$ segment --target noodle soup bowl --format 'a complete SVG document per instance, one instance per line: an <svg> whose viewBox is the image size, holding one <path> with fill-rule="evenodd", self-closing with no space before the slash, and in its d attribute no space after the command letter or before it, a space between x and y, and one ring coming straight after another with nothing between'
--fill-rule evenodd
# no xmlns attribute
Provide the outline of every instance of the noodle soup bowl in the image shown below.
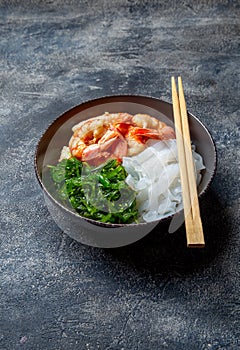
<svg viewBox="0 0 240 350"><path fill-rule="evenodd" d="M49 126L40 139L36 149L35 158L35 172L44 194L45 201L49 211L56 224L67 234L74 239L84 244L101 248L111 248L124 246L137 241L145 236L164 220L172 218L172 214L162 219L151 222L147 222L128 224L116 224L104 223L80 216L74 209L62 203L58 197L51 192L52 186L48 166L57 164L62 148L68 144L72 134L72 127L81 121L104 114L106 112L113 113L124 112L132 114L147 114L160 120L173 127L173 117L172 104L153 97L126 95L108 96L85 102L79 105L74 107L61 115ZM191 137L192 141L196 147L197 152L202 156L205 167L198 189L199 196L206 192L214 176L216 167L216 149L212 138L206 127L192 114L188 112Z"/></svg>

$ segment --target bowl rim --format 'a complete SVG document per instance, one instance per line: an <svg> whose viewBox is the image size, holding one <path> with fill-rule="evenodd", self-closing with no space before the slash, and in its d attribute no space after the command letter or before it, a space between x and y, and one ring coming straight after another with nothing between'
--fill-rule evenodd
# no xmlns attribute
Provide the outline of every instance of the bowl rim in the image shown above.
<svg viewBox="0 0 240 350"><path fill-rule="evenodd" d="M118 99L125 99L123 98L132 99L146 99L154 101L162 102L170 107L173 104L163 99L147 95L135 94L115 94L113 95L105 95L101 97L96 98L87 100L73 106L62 113L51 122L42 133L36 145L34 159L34 164L35 174L40 185L45 195L46 195L58 206L63 210L68 212L68 214L73 215L77 218L85 221L94 225L109 228L114 228L129 227L152 224L154 223L158 224L172 219L176 215L180 215L183 209L175 213L161 219L156 220L149 222L133 223L127 224L105 223L88 218L82 216L76 212L72 211L61 203L55 198L51 195L44 185L40 174L38 170L38 164L39 149L42 141L48 131L63 118L67 118L65 119L62 124L68 119L75 115L75 111L80 108L79 112L96 105L105 103L110 99L115 100L109 102L119 102ZM205 188L197 195L200 199L208 190L211 184L216 173L217 163L217 153L216 144L209 130L194 114L187 110L188 115L189 115L195 119L207 133L212 143L214 152L214 157L213 170L210 178Z"/></svg>

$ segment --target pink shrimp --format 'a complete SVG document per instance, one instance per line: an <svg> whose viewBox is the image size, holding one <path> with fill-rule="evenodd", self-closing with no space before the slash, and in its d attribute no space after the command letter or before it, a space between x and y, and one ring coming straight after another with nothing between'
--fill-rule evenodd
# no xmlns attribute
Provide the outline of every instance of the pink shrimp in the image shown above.
<svg viewBox="0 0 240 350"><path fill-rule="evenodd" d="M127 113L105 113L104 115L81 122L75 126L73 128L74 133L69 143L69 148L71 155L81 160L94 165L97 165L105 161L110 158L116 158L120 160L125 156L134 155L144 150L146 142L150 139L162 140L164 139L175 138L174 130L170 127L156 119L144 114L138 114L134 116Z"/></svg>

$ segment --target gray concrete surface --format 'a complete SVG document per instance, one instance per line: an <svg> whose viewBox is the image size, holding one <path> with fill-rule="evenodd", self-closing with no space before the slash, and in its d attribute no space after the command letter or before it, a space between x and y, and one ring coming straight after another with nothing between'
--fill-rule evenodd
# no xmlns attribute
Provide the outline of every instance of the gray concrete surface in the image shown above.
<svg viewBox="0 0 240 350"><path fill-rule="evenodd" d="M186 1L130 1L125 0L107 1L0 1L0 123L1 127L0 146L1 205L0 232L1 247L0 264L0 349L63 350L128 349L155 350L203 350L238 349L240 333L239 233L239 1L216 0ZM170 76L180 74L183 78L188 109L202 120L212 133L218 152L218 166L216 176L207 195L200 202L207 248L200 250L186 249L184 226L171 236L166 223L161 232L157 228L144 239L128 247L112 250L98 249L81 245L68 237L58 228L49 215L41 191L34 174L34 151L39 138L49 124L62 112L83 101L109 94L145 94L171 101Z"/></svg>

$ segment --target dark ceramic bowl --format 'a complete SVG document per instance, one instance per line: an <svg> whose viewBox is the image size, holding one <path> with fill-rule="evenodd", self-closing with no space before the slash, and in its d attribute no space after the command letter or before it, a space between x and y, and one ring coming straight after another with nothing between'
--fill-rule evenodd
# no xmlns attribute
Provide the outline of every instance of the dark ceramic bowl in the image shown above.
<svg viewBox="0 0 240 350"><path fill-rule="evenodd" d="M107 248L114 247L118 247L130 244L142 238L152 230L160 221L148 223L134 224L105 224L82 217L71 209L66 207L53 197L48 187L47 164L56 164L59 158L60 152L63 146L67 145L72 134L72 127L80 121L108 112L127 112L131 114L143 113L148 114L159 119L169 125L173 127L173 113L171 104L155 98L140 96L132 96L124 95L122 96L112 96L100 98L83 103L69 110L55 120L47 129L41 138L37 146L35 161L35 169L37 177L42 188L49 211L55 221L60 228L71 237L80 242L88 245ZM196 117L189 113L189 122L192 142L196 145L197 151L203 158L206 169L203 173L202 179L198 189L199 197L208 189L215 173L216 163L216 152L214 143L208 130Z"/></svg>

